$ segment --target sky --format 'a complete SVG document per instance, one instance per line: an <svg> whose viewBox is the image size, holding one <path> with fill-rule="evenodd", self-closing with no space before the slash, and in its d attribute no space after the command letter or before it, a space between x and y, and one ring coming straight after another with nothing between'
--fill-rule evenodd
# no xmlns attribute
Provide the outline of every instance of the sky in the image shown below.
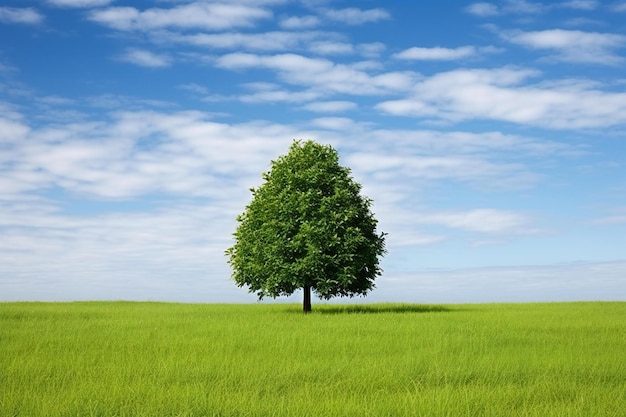
<svg viewBox="0 0 626 417"><path fill-rule="evenodd" d="M332 145L372 203L379 231L387 233L387 250L376 289L365 298L346 301L440 303L626 300L626 1L579 0L542 2L526 0L473 1L290 0L3 0L0 4L0 301L142 300L209 303L255 303L256 296L234 285L224 251L231 245L237 217L251 200L250 188L262 184L261 174L298 138ZM300 294L270 302L299 302Z"/></svg>

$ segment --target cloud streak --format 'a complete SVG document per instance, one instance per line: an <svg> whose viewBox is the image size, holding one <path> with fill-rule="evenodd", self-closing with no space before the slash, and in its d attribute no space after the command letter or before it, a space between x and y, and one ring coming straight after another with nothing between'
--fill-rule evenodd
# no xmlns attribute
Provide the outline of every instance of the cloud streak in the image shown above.
<svg viewBox="0 0 626 417"><path fill-rule="evenodd" d="M323 16L328 19L352 25L360 25L366 23L389 19L390 15L386 10L379 8L365 10L356 8L346 8L342 9L328 9L323 11Z"/></svg>
<svg viewBox="0 0 626 417"><path fill-rule="evenodd" d="M390 72L372 75L353 66L342 64L336 64L330 60L311 58L296 54L262 55L243 53L232 53L219 57L216 61L216 65L222 68L236 70L240 69L263 68L277 71L280 78L289 84L311 86L325 92L358 95L375 95L404 90L411 87L415 78L415 74L408 72Z"/></svg>
<svg viewBox="0 0 626 417"><path fill-rule="evenodd" d="M468 6L465 10L469 13L476 16L485 18L489 17L498 16L504 14L539 14L549 9L550 8L540 3L530 2L526 0L505 0L502 5L497 5L493 3L483 2L474 3Z"/></svg>
<svg viewBox="0 0 626 417"><path fill-rule="evenodd" d="M437 74L416 84L412 96L404 99L384 101L378 105L378 109L389 114L456 121L476 119L493 120L556 129L594 128L620 125L626 123L626 93L604 91L587 83L574 80L563 83L533 85L526 81L538 75L537 71L512 68L500 68L492 70L477 70L461 69Z"/></svg>
<svg viewBox="0 0 626 417"><path fill-rule="evenodd" d="M0 7L0 23L25 24L32 24L30 25L38 24L44 21L45 17L40 12L33 8L24 8L4 7Z"/></svg>
<svg viewBox="0 0 626 417"><path fill-rule="evenodd" d="M48 3L54 6L60 7L73 8L87 8L94 7L107 6L115 0L47 0Z"/></svg>
<svg viewBox="0 0 626 417"><path fill-rule="evenodd" d="M177 6L169 9L159 8L152 8L141 11L133 7L113 7L102 10L92 11L89 15L90 20L117 30L126 31L136 30L143 31L170 28L179 28L183 29L198 28L209 30L222 30L241 27L252 27L260 20L272 18L272 13L264 8L242 4L210 3L196 1L191 3Z"/></svg>
<svg viewBox="0 0 626 417"><path fill-rule="evenodd" d="M466 7L465 11L468 13L478 17L486 18L510 14L535 15L548 12L557 9L569 9L585 11L589 11L597 9L601 3L594 0L574 0L561 2L545 3L532 2L525 0L505 0L499 5L487 2L480 2L474 3Z"/></svg>
<svg viewBox="0 0 626 417"><path fill-rule="evenodd" d="M130 49L118 57L118 60L144 67L161 68L170 66L172 61L168 56L153 53L149 51L137 49Z"/></svg>
<svg viewBox="0 0 626 417"><path fill-rule="evenodd" d="M477 51L475 47L471 46L463 46L465 47L452 48L432 47L434 48L412 47L394 55L394 58L406 60L419 60L436 61L441 60L445 61L463 59L475 55Z"/></svg>
<svg viewBox="0 0 626 417"><path fill-rule="evenodd" d="M236 32L220 33L205 33L185 34L173 32L160 31L152 33L152 38L158 43L163 43L184 44L203 48L245 50L252 51L282 51L301 47L309 44L317 40L328 38L329 35L319 32L285 32L275 31L260 33L240 33Z"/></svg>
<svg viewBox="0 0 626 417"><path fill-rule="evenodd" d="M626 46L626 36L622 35L572 30L553 29L549 30L529 32L517 31L502 34L503 38L512 43L536 50L554 51L553 58L560 61L579 63L591 63L615 65L623 62L623 58L613 51Z"/></svg>

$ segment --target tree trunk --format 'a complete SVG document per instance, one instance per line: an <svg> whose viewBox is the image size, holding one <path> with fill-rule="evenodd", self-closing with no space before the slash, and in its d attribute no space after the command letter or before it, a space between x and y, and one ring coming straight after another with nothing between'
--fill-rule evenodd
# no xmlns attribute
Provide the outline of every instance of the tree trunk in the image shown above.
<svg viewBox="0 0 626 417"><path fill-rule="evenodd" d="M304 286L303 289L303 313L307 313L311 312L311 287L309 286Z"/></svg>

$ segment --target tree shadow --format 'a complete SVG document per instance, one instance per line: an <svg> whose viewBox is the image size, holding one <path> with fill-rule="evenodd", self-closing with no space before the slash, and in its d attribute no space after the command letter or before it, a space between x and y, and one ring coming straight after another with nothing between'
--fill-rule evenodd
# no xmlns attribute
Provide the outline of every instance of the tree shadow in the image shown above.
<svg viewBox="0 0 626 417"><path fill-rule="evenodd" d="M313 306L313 314L329 315L346 314L369 314L392 313L435 313L456 311L446 306L440 305L408 304L406 303L376 303L374 304L348 304L344 305L340 304L329 304Z"/></svg>

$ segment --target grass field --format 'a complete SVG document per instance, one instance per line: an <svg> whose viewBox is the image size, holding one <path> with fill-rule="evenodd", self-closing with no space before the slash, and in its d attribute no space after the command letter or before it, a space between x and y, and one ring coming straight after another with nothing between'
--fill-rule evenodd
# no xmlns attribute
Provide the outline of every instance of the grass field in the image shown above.
<svg viewBox="0 0 626 417"><path fill-rule="evenodd" d="M85 303L0 303L0 416L438 416L620 416L626 416L626 303L558 303L428 306L387 304L314 306L314 313L304 316L297 305L199 305L159 303L93 302Z"/></svg>

